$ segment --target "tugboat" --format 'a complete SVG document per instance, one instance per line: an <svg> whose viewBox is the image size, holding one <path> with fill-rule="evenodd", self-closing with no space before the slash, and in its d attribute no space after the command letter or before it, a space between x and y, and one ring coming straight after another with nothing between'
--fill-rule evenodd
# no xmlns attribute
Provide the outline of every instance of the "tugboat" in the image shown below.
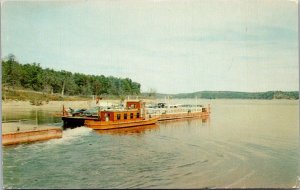
<svg viewBox="0 0 300 190"><path fill-rule="evenodd" d="M103 130L114 129L132 127L142 126L155 124L158 121L159 117L151 117L151 115L146 115L145 106L145 102L139 101L127 101L126 103L126 107L123 109L108 110L108 111L104 110L98 112L99 119L97 120L85 120L84 125L84 126L97 130Z"/></svg>

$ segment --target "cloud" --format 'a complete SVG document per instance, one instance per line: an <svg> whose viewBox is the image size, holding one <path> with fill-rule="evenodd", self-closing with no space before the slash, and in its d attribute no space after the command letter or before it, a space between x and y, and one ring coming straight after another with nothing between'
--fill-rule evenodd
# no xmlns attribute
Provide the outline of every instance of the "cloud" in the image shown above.
<svg viewBox="0 0 300 190"><path fill-rule="evenodd" d="M291 2L298 4L298 1L300 0L288 0Z"/></svg>
<svg viewBox="0 0 300 190"><path fill-rule="evenodd" d="M31 62L40 62L42 66L58 70L62 69L74 72L81 72L86 74L109 75L120 77L128 77L137 82L141 83L143 90L154 88L159 92L191 92L201 90L224 90L257 91L298 88L297 74L298 70L297 16L298 11L293 3L299 1L227 1L235 3L222 3L225 1L189 1L185 3L181 1L166 1L158 3L147 1L131 1L131 5L118 1L100 1L81 4L65 3L70 6L58 6L51 2L46 3L24 2L22 6L18 3L7 4L3 12L2 48L4 55L14 53L22 63Z"/></svg>

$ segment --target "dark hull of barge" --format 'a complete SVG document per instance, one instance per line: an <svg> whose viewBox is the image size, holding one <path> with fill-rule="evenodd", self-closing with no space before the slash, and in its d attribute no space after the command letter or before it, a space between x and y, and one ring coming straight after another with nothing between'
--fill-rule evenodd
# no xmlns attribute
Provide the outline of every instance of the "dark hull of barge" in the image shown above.
<svg viewBox="0 0 300 190"><path fill-rule="evenodd" d="M98 117L91 117L75 116L64 116L62 117L63 123L63 129L72 128L70 129L74 128L84 126L85 119L86 120L98 120Z"/></svg>

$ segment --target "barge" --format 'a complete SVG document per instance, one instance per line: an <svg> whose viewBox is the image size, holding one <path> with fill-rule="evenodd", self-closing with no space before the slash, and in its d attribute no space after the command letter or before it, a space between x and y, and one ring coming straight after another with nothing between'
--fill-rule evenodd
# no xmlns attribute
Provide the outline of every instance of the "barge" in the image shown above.
<svg viewBox="0 0 300 190"><path fill-rule="evenodd" d="M124 119L124 117L131 117L130 115L131 113L135 114L134 118L129 119L137 119L136 112L125 113L129 116L124 116L125 112L129 109L133 102L139 102L137 101L128 101L126 107L122 109L105 109L98 107L93 109L92 107L93 113L87 115L85 112L80 113L79 111L75 112L76 114L66 111L63 106L63 114L62 118L63 122L63 128L73 128L86 125L95 126L100 121L104 122L109 114L109 121L117 121L119 122L118 126L126 125L121 122L128 121L130 120ZM204 118L210 116L210 104L206 108L202 105L177 105L173 106L160 103L155 107L147 107L147 110L145 110L146 106L144 103L138 106L143 106L143 117L148 118L152 117L157 118L157 121L174 120L180 119L195 118ZM116 114L120 114L120 119L114 118ZM151 122L146 122L142 120L144 124L153 122L155 120L152 118ZM133 121L131 121L132 125L135 125Z"/></svg>
<svg viewBox="0 0 300 190"><path fill-rule="evenodd" d="M10 145L15 145L25 143L30 143L39 141L43 141L53 139L62 138L62 129L59 127L43 126L39 126L37 127L33 125L29 125L16 123L2 123L2 144L3 146Z"/></svg>

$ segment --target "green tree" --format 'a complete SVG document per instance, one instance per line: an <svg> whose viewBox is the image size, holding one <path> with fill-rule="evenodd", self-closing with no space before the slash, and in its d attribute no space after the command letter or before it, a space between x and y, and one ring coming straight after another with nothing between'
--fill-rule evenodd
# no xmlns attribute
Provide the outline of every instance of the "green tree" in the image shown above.
<svg viewBox="0 0 300 190"><path fill-rule="evenodd" d="M140 93L140 84L135 82L128 78L123 79L121 78L117 78L112 76L106 77L103 75L98 76L81 74L82 73L72 73L64 70L60 71L55 71L52 69L43 69L39 63L25 64L20 64L16 59L15 55L9 54L2 62L2 83L3 87L20 87L37 91L42 91L48 93L60 93L63 97L65 94L70 95L97 95L108 94L117 96L121 95L138 94Z"/></svg>
<svg viewBox="0 0 300 190"><path fill-rule="evenodd" d="M5 87L12 88L18 86L20 86L20 81L22 73L20 66L16 60L16 57L12 54L11 54L7 56L6 60L2 61L2 83Z"/></svg>

